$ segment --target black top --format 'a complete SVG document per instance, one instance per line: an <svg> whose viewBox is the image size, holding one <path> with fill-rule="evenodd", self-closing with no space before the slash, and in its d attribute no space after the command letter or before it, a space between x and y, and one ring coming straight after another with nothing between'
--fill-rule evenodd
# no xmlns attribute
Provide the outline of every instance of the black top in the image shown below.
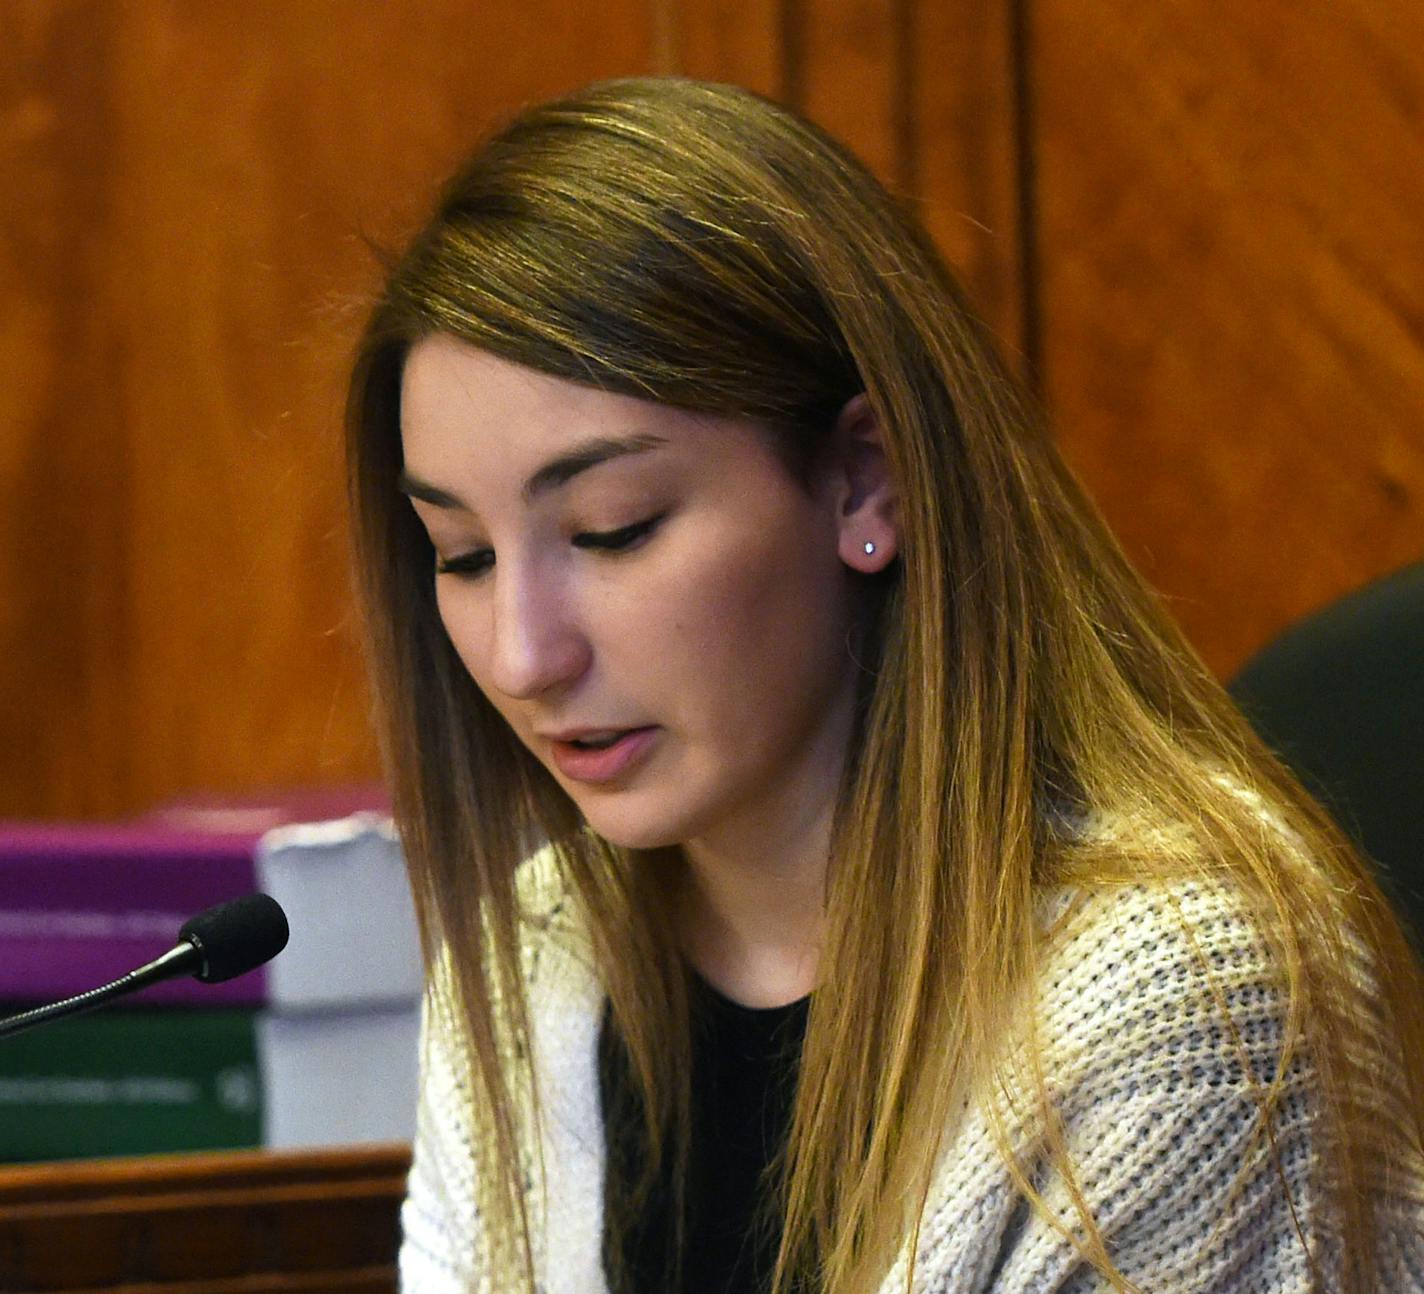
<svg viewBox="0 0 1424 1294"><path fill-rule="evenodd" d="M621 1238L627 1279L617 1294L761 1294L768 1289L780 1237L780 1219L767 1209L760 1175L785 1143L810 998L770 1009L749 1008L731 1001L694 974L689 981L692 1039L691 1137L681 1283L673 1282L673 1196L667 1172L658 1173L658 1185L625 1236L604 1235L605 1265L612 1277L619 1265L615 1256ZM606 1218L647 1156L639 1103L626 1050L605 1007L599 1043L599 1076L607 1155Z"/></svg>

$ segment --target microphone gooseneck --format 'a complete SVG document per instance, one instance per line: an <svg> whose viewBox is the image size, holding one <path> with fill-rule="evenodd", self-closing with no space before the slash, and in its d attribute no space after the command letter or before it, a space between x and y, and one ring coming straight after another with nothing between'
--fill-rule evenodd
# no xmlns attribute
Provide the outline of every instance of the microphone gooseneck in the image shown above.
<svg viewBox="0 0 1424 1294"><path fill-rule="evenodd" d="M258 893L220 904L189 919L180 929L180 943L161 956L110 983L53 1004L36 1008L0 1021L0 1037L12 1035L53 1019L92 1010L111 1000L178 976L191 975L206 983L218 983L255 969L280 953L288 942L289 926L280 905L268 895Z"/></svg>

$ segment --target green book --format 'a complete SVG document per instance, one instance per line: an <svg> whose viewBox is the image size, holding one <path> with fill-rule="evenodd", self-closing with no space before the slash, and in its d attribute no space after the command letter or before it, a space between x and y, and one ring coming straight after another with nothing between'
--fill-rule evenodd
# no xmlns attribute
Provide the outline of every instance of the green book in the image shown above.
<svg viewBox="0 0 1424 1294"><path fill-rule="evenodd" d="M136 1009L60 1020L0 1042L0 1162L17 1162L259 1146L263 1139L263 1091L258 1059L256 1012L242 1009L171 1009Z"/></svg>

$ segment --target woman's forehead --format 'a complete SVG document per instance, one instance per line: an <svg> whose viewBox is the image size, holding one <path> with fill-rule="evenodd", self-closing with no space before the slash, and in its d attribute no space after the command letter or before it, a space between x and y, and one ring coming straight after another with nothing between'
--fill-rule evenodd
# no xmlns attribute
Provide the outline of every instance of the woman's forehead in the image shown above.
<svg viewBox="0 0 1424 1294"><path fill-rule="evenodd" d="M444 335L434 335L413 345L404 367L401 404L401 431L407 484L429 485L433 491L406 490L420 498L472 473L499 482L501 490L516 488L527 504L607 461L636 458L641 461L713 464L724 468L770 453L769 436L755 423L704 415L551 376Z"/></svg>

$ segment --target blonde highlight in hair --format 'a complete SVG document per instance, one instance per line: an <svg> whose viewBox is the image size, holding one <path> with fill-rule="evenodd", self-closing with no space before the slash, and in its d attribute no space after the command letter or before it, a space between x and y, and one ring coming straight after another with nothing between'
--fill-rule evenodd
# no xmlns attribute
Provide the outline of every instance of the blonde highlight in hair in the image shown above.
<svg viewBox="0 0 1424 1294"><path fill-rule="evenodd" d="M1046 943L1038 909L1046 892L1186 877L1227 884L1242 896L1278 967L1288 1009L1286 1054L1259 1093L1263 1133L1292 1057L1308 1040L1330 1153L1335 1226L1348 1241L1343 1290L1373 1290L1373 1192L1424 1142L1424 990L1417 962L1369 873L1330 820L1262 746L1121 553L928 240L852 157L813 126L746 91L671 78L612 81L520 114L450 182L431 221L395 266L357 357L348 412L350 491L378 717L429 963L444 957L490 1147L481 1212L505 1259L534 1281L518 1150L541 1115L531 1098L516 865L536 841L549 840L587 925L599 974L643 1098L641 1116L654 1162L666 1156L680 1182L689 1132L687 1000L666 906L677 850L642 854L601 841L469 679L445 636L433 599L430 544L398 494L400 370L412 343L439 332L548 374L692 410L758 420L773 430L789 469L801 474L845 400L864 390L880 422L900 501L901 559L876 580L873 623L863 645L860 708L833 832L824 947L777 1186L785 1217L774 1290L875 1291L918 1224L938 1152L966 1099L984 1105L1016 1186L1046 1214L1030 1159L1046 1155L1068 1182L1076 1216L1050 1219L1116 1290L1128 1291L1075 1181L1033 1017L1033 991ZM1094 833L1054 828L1068 821L1113 824Z"/></svg>

